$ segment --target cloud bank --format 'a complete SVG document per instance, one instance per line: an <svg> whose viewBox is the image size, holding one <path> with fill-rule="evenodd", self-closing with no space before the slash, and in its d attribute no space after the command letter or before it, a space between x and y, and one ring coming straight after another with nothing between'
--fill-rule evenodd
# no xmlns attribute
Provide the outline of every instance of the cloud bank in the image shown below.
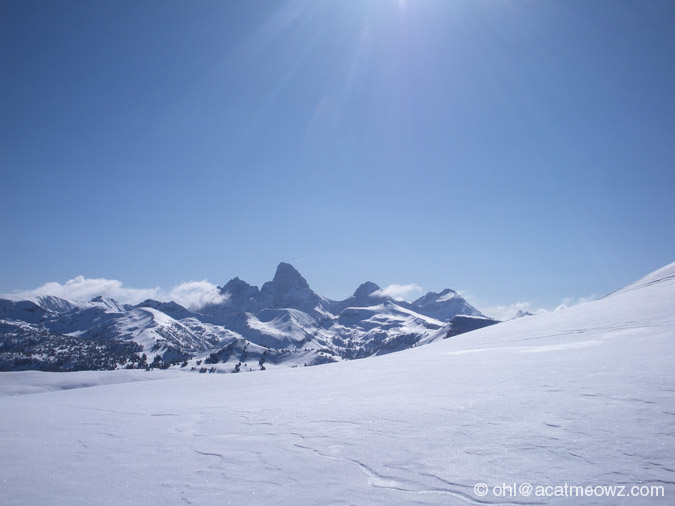
<svg viewBox="0 0 675 506"><path fill-rule="evenodd" d="M190 309L197 310L209 304L218 304L224 302L227 297L221 294L217 286L205 280L200 281L191 281L179 284L170 290L168 300L172 300Z"/></svg>
<svg viewBox="0 0 675 506"><path fill-rule="evenodd" d="M514 318L520 311L535 314L548 311L546 309L540 308L535 308L531 302L517 302L509 305L500 305L484 307L481 308L481 312L487 316L494 318L501 321L505 321Z"/></svg>
<svg viewBox="0 0 675 506"><path fill-rule="evenodd" d="M509 305L486 306L488 307L481 306L481 312L486 315L502 321L508 320L513 318L521 311L537 314L550 311L548 309L535 307L531 302L517 302ZM585 297L565 297L560 304L552 310L556 311L598 299L595 295Z"/></svg>
<svg viewBox="0 0 675 506"><path fill-rule="evenodd" d="M158 287L152 288L134 288L124 286L122 282L118 280L102 278L86 278L82 276L78 276L62 284L58 282L49 282L35 289L22 292L16 295L27 296L50 295L76 301L87 301L99 295L112 298L123 304L137 304L147 299L153 299L161 301L174 301L190 309L195 310L199 309L210 303L218 303L225 300L224 296L219 293L217 286L205 280L185 282L175 286L167 291Z"/></svg>
<svg viewBox="0 0 675 506"><path fill-rule="evenodd" d="M558 310L595 300L597 300L597 296L593 295L589 295L591 296L573 298L575 297L568 297L564 298L560 305L554 310Z"/></svg>
<svg viewBox="0 0 675 506"><path fill-rule="evenodd" d="M387 296L397 300L409 300L416 295L418 295L422 292L422 288L418 285L413 283L404 285L396 284L392 284L384 288L382 288L372 293L372 295L384 297Z"/></svg>

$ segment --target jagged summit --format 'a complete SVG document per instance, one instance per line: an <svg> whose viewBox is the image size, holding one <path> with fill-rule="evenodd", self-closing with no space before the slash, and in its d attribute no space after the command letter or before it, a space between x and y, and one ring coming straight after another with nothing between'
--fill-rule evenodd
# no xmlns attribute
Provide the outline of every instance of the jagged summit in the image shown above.
<svg viewBox="0 0 675 506"><path fill-rule="evenodd" d="M229 281L222 287L218 287L220 293L223 297L222 302L215 304L209 304L201 308L200 311L206 314L222 316L244 312L251 312L256 310L258 306L257 299L259 296L259 290L257 286L251 285L237 277Z"/></svg>
<svg viewBox="0 0 675 506"><path fill-rule="evenodd" d="M272 280L275 283L280 283L286 280L297 280L297 282L302 283L308 286L306 281L298 271L297 269L290 264L285 262L280 262Z"/></svg>
<svg viewBox="0 0 675 506"><path fill-rule="evenodd" d="M314 311L320 304L323 299L311 289L304 277L289 263L281 262L277 267L273 280L263 284L258 301L262 308L292 308L307 311Z"/></svg>
<svg viewBox="0 0 675 506"><path fill-rule="evenodd" d="M235 277L229 281L222 287L220 289L221 294L225 295L230 299L235 299L243 297L248 298L257 296L259 292L257 286L251 285L237 277Z"/></svg>
<svg viewBox="0 0 675 506"><path fill-rule="evenodd" d="M133 307L141 307L159 309L182 310L186 312L190 312L185 307L173 301L165 302L161 302L154 299L147 299Z"/></svg>
<svg viewBox="0 0 675 506"><path fill-rule="evenodd" d="M220 287L221 292L229 291L233 291L241 289L243 287L250 287L250 284L242 280L238 277L234 277L229 281L222 287Z"/></svg>
<svg viewBox="0 0 675 506"><path fill-rule="evenodd" d="M265 290L265 286L273 286L278 290L287 290L291 289L304 290L310 290L309 284L307 282L297 269L295 269L290 263L281 262L277 267L274 277L272 281L264 284L261 290Z"/></svg>

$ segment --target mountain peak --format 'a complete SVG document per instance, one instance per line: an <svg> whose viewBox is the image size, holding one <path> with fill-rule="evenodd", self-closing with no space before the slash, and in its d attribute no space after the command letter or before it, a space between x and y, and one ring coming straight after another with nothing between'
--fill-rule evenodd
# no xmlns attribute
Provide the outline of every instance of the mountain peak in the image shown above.
<svg viewBox="0 0 675 506"><path fill-rule="evenodd" d="M221 303L214 305L214 308L201 308L202 311L213 312L217 314L226 314L234 312L254 310L257 306L255 301L259 294L259 290L257 286L253 286L237 277L235 277L226 283L223 287L219 287L220 294L225 297Z"/></svg>
<svg viewBox="0 0 675 506"><path fill-rule="evenodd" d="M292 308L312 311L319 303L320 297L312 291L304 277L289 263L281 262L278 266L273 280L264 284L261 289L259 301L262 307L269 308Z"/></svg>
<svg viewBox="0 0 675 506"><path fill-rule="evenodd" d="M449 288L445 288L440 292L433 292L431 291L424 295L413 301L412 304L418 307L425 307L431 304L440 303L448 301L455 298L462 299L457 293L456 291Z"/></svg>
<svg viewBox="0 0 675 506"><path fill-rule="evenodd" d="M521 309L522 310L518 310L518 312L510 319L516 319L525 317L529 316L533 316L533 313L532 313L528 311L524 311Z"/></svg>
<svg viewBox="0 0 675 506"><path fill-rule="evenodd" d="M375 292L380 289L379 285L370 281L367 281L359 286L354 293L354 297L358 299L364 298L371 295Z"/></svg>
<svg viewBox="0 0 675 506"><path fill-rule="evenodd" d="M226 293L233 295L244 292L248 292L252 290L257 292L257 287L253 286L237 277L236 277L227 282L225 286L220 289L221 293L225 294Z"/></svg>
<svg viewBox="0 0 675 506"><path fill-rule="evenodd" d="M297 269L294 268L291 264L284 262L280 262L277 267L275 275L273 281L276 282L284 279L295 278L304 279Z"/></svg>
<svg viewBox="0 0 675 506"><path fill-rule="evenodd" d="M420 313L443 321L449 321L457 315L482 316L481 312L472 306L458 293L450 288L446 288L440 292L429 292L423 296L413 301L411 305L415 306Z"/></svg>
<svg viewBox="0 0 675 506"><path fill-rule="evenodd" d="M285 291L292 290L310 291L309 285L303 276L289 263L281 262L278 266L274 277L271 283L279 290Z"/></svg>

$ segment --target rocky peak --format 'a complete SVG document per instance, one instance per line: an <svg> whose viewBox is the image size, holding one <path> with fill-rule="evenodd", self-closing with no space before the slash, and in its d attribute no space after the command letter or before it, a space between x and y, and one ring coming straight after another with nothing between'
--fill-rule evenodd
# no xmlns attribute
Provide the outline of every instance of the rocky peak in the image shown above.
<svg viewBox="0 0 675 506"><path fill-rule="evenodd" d="M249 284L238 277L235 277L229 281L225 286L220 288L221 294L228 294L235 297L239 294L248 294L252 292L256 294L258 293L258 288Z"/></svg>
<svg viewBox="0 0 675 506"><path fill-rule="evenodd" d="M291 265L282 261L278 266L273 280L264 284L260 291L260 300L262 307L286 308L293 308L307 310L313 310L320 301L320 297L312 291L304 277Z"/></svg>
<svg viewBox="0 0 675 506"><path fill-rule="evenodd" d="M281 262L277 267L272 283L276 285L290 285L309 289L309 286L307 282L302 276L297 269L295 269L290 263Z"/></svg>
<svg viewBox="0 0 675 506"><path fill-rule="evenodd" d="M372 294L381 289L378 284L368 281L359 286L355 292L353 296L357 299L362 299L372 295Z"/></svg>

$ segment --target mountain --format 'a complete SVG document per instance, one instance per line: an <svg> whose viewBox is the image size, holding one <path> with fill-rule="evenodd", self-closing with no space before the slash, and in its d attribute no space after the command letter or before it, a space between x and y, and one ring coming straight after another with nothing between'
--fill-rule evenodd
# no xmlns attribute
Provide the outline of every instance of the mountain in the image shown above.
<svg viewBox="0 0 675 506"><path fill-rule="evenodd" d="M330 305L330 301L318 295L310 288L308 283L292 265L283 262L278 265L273 280L264 284L261 289L258 299L259 308L290 308L300 310L310 314L317 314L317 311L321 311L325 305Z"/></svg>
<svg viewBox="0 0 675 506"><path fill-rule="evenodd" d="M187 367L191 370L234 371L264 368L277 365L311 365L384 354L412 347L476 328L481 325L460 325L453 319L460 315L482 318L481 314L454 291L447 289L440 293L431 292L412 303L396 300L382 294L380 287L372 282L363 283L345 300L333 301L314 292L304 277L290 264L283 262L278 265L272 280L263 284L260 289L236 277L218 289L223 300L194 311L173 302L164 302L148 299L136 305L122 305L110 298L98 297L86 302L76 302L54 297L34 297L26 300L15 296L0 297L0 339L6 343L0 350L0 370L35 368L49 370L71 370L94 367L87 361L88 354L79 353L85 339L88 347L98 349L96 363L104 362L112 367ZM442 336L439 331L450 324ZM22 338L27 344L22 349Z"/></svg>
<svg viewBox="0 0 675 506"><path fill-rule="evenodd" d="M382 289L375 283L369 281L360 285L355 291L353 295L342 301L334 302L332 308L333 313L338 314L346 308L351 307L366 307L379 305L389 301L393 301L393 299L389 297L379 295L378 292Z"/></svg>
<svg viewBox="0 0 675 506"><path fill-rule="evenodd" d="M205 314L219 315L224 316L241 312L254 311L258 308L257 300L260 293L258 287L250 285L237 277L235 277L222 287L219 290L224 299L220 304L211 304L201 309L201 312Z"/></svg>
<svg viewBox="0 0 675 506"><path fill-rule="evenodd" d="M449 324L445 329L446 331L445 338L453 337L464 333L476 330L499 323L499 321L488 317L471 315L466 315L460 314L453 317Z"/></svg>
<svg viewBox="0 0 675 506"><path fill-rule="evenodd" d="M447 288L439 293L434 292L430 292L412 302L417 311L425 315L439 320L448 322L457 315L484 316L475 308L467 303L465 299L452 289Z"/></svg>
<svg viewBox="0 0 675 506"><path fill-rule="evenodd" d="M296 370L270 370L264 374L199 376L168 371L115 371L50 374L32 372L0 373L0 393L36 393L3 398L0 412L1 482L4 503L13 504L188 504L332 504L517 505L544 504L553 506L668 505L675 496L674 463L675 379L675 263L598 301L509 321L427 345L384 356ZM242 349L237 343L221 355L239 357Z"/></svg>

